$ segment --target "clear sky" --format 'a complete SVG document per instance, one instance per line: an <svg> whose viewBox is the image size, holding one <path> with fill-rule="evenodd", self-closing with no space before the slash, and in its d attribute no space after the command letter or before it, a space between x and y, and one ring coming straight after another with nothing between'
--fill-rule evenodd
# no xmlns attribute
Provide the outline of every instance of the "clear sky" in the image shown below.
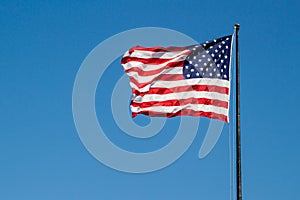
<svg viewBox="0 0 300 200"><path fill-rule="evenodd" d="M229 125L225 126L220 139L210 154L202 160L198 160L198 151L203 141L209 120L201 117L203 124L190 148L178 161L163 169L149 174L128 174L111 169L92 157L81 142L74 124L72 112L72 93L74 81L81 64L90 51L102 41L118 33L129 29L143 27L163 27L179 31L200 42L233 33L233 25L237 22L241 23L240 36L242 136L243 193L244 199L269 200L298 199L300 172L299 146L300 136L298 102L300 98L299 90L300 80L297 76L300 72L298 58L299 40L300 4L297 0L209 1L65 1L24 1L2 0L0 4L0 87L0 199L114 199L144 200L163 199L202 199L217 200L230 198ZM158 136L145 141L126 137L116 126L109 108L109 100L114 84L123 73L118 59L108 68L106 77L100 81L99 86L105 86L105 92L96 94L96 104L103 103L106 107L97 111L104 127L111 130L112 134L108 136L113 142L129 150L139 151L154 150L164 145L173 138L178 127L178 118L168 120L165 127ZM136 123L147 124L149 119L143 117ZM97 100L100 96L104 98L104 102Z"/></svg>

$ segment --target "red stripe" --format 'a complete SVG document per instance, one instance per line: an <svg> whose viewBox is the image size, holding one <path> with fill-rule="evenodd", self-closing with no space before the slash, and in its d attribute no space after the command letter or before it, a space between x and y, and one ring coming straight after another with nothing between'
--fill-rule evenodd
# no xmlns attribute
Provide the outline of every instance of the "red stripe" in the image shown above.
<svg viewBox="0 0 300 200"><path fill-rule="evenodd" d="M200 98L190 98L186 99L177 99L161 101L155 101L138 103L131 101L131 105L135 107L144 108L146 108L154 106L181 106L189 104L198 104L211 105L219 107L228 108L228 102L214 99Z"/></svg>
<svg viewBox="0 0 300 200"><path fill-rule="evenodd" d="M152 117L165 117L169 118L177 116L192 116L197 117L202 116L215 119L221 120L225 122L228 122L228 117L224 115L211 112L196 111L189 109L183 109L185 110L181 110L175 113L164 113L160 112L148 111L134 112L132 113L132 117L136 117L139 114L141 114Z"/></svg>
<svg viewBox="0 0 300 200"><path fill-rule="evenodd" d="M134 71L132 72L137 72L139 76L149 76L161 73L164 70L169 68L178 67L182 67L184 63L184 61L180 61L178 62L171 62L167 64L163 67L158 69L148 71L144 71L139 67L133 67L126 70L125 71L126 73L130 72Z"/></svg>
<svg viewBox="0 0 300 200"><path fill-rule="evenodd" d="M158 76L147 82L143 83L139 83L135 78L131 77L130 78L130 82L134 83L138 88L142 88L152 83L156 80L165 81L173 81L184 80L184 78L182 74L162 74Z"/></svg>
<svg viewBox="0 0 300 200"><path fill-rule="evenodd" d="M174 59L179 58L181 57L189 54L189 52L184 53L178 54L178 55L171 58L147 58L133 57L129 56L131 55L127 56L124 56L121 61L121 64L125 64L132 61L140 62L144 64L154 64L152 65L158 64L156 65L161 64L162 64L168 61L170 61Z"/></svg>
<svg viewBox="0 0 300 200"><path fill-rule="evenodd" d="M159 65L157 64L162 64L175 58L168 59L158 58L142 58L126 56L127 57L123 57L121 61L121 64L123 64L133 61L140 62L144 64L151 64L155 65L155 64Z"/></svg>
<svg viewBox="0 0 300 200"><path fill-rule="evenodd" d="M136 47L132 47L129 51L129 53L130 55L133 51L138 50L146 51L157 52L167 52L178 51L182 51L187 49L187 47L176 47L172 46L165 48L160 46L147 48L148 47L134 46Z"/></svg>
<svg viewBox="0 0 300 200"><path fill-rule="evenodd" d="M208 85L187 85L185 86L181 86L170 88L150 88L149 91L145 92L139 92L138 90L134 89L132 89L132 92L137 95L139 96L143 96L147 94L166 94L182 92L200 91L211 92L215 92L223 94L229 94L229 88L225 87Z"/></svg>

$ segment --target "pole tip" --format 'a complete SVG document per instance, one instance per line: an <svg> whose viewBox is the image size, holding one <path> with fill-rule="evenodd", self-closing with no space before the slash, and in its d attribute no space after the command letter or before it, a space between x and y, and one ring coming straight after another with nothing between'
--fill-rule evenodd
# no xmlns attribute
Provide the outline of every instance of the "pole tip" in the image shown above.
<svg viewBox="0 0 300 200"><path fill-rule="evenodd" d="M234 27L237 31L240 27L240 24L238 23L237 22L234 26Z"/></svg>

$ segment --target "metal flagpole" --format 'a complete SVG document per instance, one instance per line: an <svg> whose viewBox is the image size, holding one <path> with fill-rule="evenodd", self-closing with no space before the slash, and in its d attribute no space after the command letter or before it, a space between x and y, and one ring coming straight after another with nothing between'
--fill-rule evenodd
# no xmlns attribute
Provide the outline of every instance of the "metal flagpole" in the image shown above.
<svg viewBox="0 0 300 200"><path fill-rule="evenodd" d="M235 24L234 28L235 32L236 40L235 42L236 46L235 51L236 49L236 175L237 195L237 200L242 200L242 187L241 168L241 141L240 122L240 83L239 64L239 48L238 50L239 44L239 37L238 33L239 33L240 24Z"/></svg>

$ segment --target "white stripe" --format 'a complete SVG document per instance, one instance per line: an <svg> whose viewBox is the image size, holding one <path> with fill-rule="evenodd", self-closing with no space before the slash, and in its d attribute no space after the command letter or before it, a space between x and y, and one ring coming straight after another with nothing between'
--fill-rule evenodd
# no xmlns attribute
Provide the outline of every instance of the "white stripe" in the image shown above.
<svg viewBox="0 0 300 200"><path fill-rule="evenodd" d="M124 64L122 64L123 68L126 70L130 69L134 67L140 68L143 71L150 71L158 69L165 67L166 64L165 63L157 65L156 64L152 65L148 64L149 65L144 65L143 63L136 61L130 61L132 62L128 62ZM182 60L184 60L183 58Z"/></svg>
<svg viewBox="0 0 300 200"><path fill-rule="evenodd" d="M135 89L140 92L145 92L149 90L150 86L153 88L155 87L158 88L169 88L183 86L204 85L208 85L224 87L230 88L230 82L226 80L219 79L213 78L197 78L193 79L189 79L173 81L165 81L159 80L155 81L148 85L144 86L144 87L139 89L134 83L130 83L131 87L134 89Z"/></svg>
<svg viewBox="0 0 300 200"><path fill-rule="evenodd" d="M131 69L129 68L137 67L144 71L149 71L159 69L164 67L168 64L172 62L177 62L185 60L185 58L188 56L186 55L181 55L175 58L165 62L161 64L144 64L141 62L136 61L132 61L122 64L123 68L126 70Z"/></svg>
<svg viewBox="0 0 300 200"><path fill-rule="evenodd" d="M134 50L130 55L125 53L124 56L124 57L127 56L141 58L155 58L170 59L175 58L175 57L185 53L189 53L191 51L189 50L178 51L170 52L156 52L148 51L138 50Z"/></svg>
<svg viewBox="0 0 300 200"><path fill-rule="evenodd" d="M150 81L151 81L158 76L162 74L174 74L172 75L179 74L183 74L183 68L181 67L176 67L172 68L168 68L159 73L155 74L156 75L146 76L141 76L138 74L139 73L134 71L127 73L130 77L131 77L137 80L140 84L149 82Z"/></svg>
<svg viewBox="0 0 300 200"><path fill-rule="evenodd" d="M186 109L190 109L195 111L212 112L217 114L221 114L227 116L228 116L228 109L220 107L212 106L213 105L195 104L186 104L188 105L178 106L154 106L146 108L142 108L131 106L132 113L133 112L150 111L166 113L173 113Z"/></svg>
<svg viewBox="0 0 300 200"><path fill-rule="evenodd" d="M196 98L200 98L215 99L223 101L229 101L229 95L215 92L197 91L191 91L187 92L180 92L165 94L146 94L143 96L133 96L133 102L140 103L145 102L158 101L162 101L178 99L180 102L180 99Z"/></svg>

